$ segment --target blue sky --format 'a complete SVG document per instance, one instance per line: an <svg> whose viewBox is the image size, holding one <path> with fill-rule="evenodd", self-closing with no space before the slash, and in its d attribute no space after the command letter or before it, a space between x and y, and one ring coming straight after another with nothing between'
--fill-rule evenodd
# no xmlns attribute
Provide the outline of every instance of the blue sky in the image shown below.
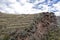
<svg viewBox="0 0 60 40"><path fill-rule="evenodd" d="M60 0L0 0L0 12L8 13L13 14L33 14L43 12L53 12L57 15L59 16L60 14L59 15L60 11Z"/></svg>

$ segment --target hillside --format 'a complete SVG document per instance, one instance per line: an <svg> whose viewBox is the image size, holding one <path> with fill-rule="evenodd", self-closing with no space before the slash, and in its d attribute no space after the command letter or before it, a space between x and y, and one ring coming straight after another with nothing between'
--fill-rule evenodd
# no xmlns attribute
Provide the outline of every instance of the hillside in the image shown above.
<svg viewBox="0 0 60 40"><path fill-rule="evenodd" d="M10 31L14 29L20 28L24 27L22 28L26 27L29 27L30 26L29 23L30 25L33 21L35 15L26 14L28 15L24 14L18 15L11 14L8 14L0 13L0 31L1 29L5 31L6 29L6 31Z"/></svg>
<svg viewBox="0 0 60 40"><path fill-rule="evenodd" d="M0 12L0 38L3 39L4 36L6 36L6 33L8 35L11 34L15 32L17 33L16 30L19 30L18 32L20 32L20 30L25 30L27 28L27 29L30 29L31 26L32 24L34 25L33 23L36 21L36 19L38 16L40 18L42 17L43 18L44 15L40 15L40 13L37 14L20 14L20 15L16 15L16 14L5 14ZM57 18L57 21L59 26L60 25L60 17L58 16L56 17ZM49 16L50 14L48 14ZM35 30L35 29L32 29ZM42 20L40 19L40 20ZM25 31L24 32L25 33ZM46 14L47 15L47 14ZM54 19L54 18L53 18ZM37 19L38 20L38 19ZM48 20L49 21L49 20ZM34 27L33 27L34 28ZM22 39L23 40L23 39Z"/></svg>
<svg viewBox="0 0 60 40"><path fill-rule="evenodd" d="M16 31L16 29L21 29L21 30L30 26L30 25L33 21L33 20L36 15L34 14L30 15L32 14L26 14L28 15L24 14L18 15L12 14L8 14L0 13L0 35L3 36L3 35L12 33Z"/></svg>
<svg viewBox="0 0 60 40"><path fill-rule="evenodd" d="M57 21L60 26L60 16L57 16Z"/></svg>

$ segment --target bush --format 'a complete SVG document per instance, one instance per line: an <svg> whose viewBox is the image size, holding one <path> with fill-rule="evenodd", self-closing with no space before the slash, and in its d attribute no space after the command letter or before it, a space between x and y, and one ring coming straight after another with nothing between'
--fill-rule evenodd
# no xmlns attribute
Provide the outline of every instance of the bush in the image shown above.
<svg viewBox="0 0 60 40"><path fill-rule="evenodd" d="M6 36L5 34L3 40L9 40L10 36L6 34Z"/></svg>

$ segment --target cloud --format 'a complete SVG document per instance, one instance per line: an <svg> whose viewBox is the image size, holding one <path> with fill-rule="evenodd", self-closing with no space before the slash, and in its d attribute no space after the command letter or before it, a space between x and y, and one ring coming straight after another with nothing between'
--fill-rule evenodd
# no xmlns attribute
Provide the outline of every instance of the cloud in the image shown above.
<svg viewBox="0 0 60 40"><path fill-rule="evenodd" d="M53 12L57 15L59 15L60 11L60 1L58 0L59 1L55 0L48 0L50 1L46 0L0 0L0 11L3 12L8 13L21 14L31 14L43 12Z"/></svg>
<svg viewBox="0 0 60 40"><path fill-rule="evenodd" d="M57 11L54 13L59 16L60 16L60 2L57 3L53 5Z"/></svg>

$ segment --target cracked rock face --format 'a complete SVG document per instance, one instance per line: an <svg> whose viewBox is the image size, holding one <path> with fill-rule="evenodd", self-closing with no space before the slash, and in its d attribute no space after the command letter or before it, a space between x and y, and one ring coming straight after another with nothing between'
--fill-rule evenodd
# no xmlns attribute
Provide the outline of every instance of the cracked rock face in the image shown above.
<svg viewBox="0 0 60 40"><path fill-rule="evenodd" d="M26 28L23 30L17 30L9 35L10 36L9 40L57 40L55 39L59 40L56 38L55 38L57 34L55 31L59 31L57 30L58 28L56 19L56 15L55 17L54 13L50 12L52 13L47 12L43 12L43 13L37 15L39 16L35 18L33 24L32 22L31 27ZM53 34L53 35L52 36L52 34ZM55 37L54 38L54 36L55 36Z"/></svg>

